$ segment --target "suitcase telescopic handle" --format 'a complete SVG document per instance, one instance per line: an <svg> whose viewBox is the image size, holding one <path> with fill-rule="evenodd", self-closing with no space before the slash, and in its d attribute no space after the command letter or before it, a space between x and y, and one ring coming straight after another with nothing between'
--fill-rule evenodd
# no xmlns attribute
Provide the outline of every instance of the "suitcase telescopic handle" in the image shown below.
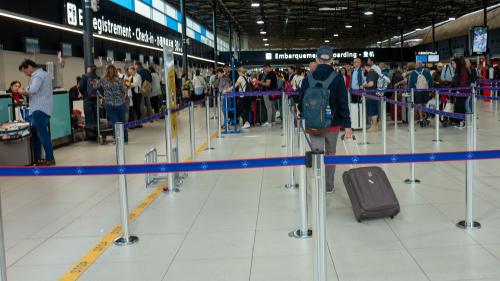
<svg viewBox="0 0 500 281"><path fill-rule="evenodd" d="M345 135L342 135L341 138L341 140L343 144L344 148L346 152L346 154L351 154L347 146L347 144L346 140ZM361 153L359 149L359 146L356 139L355 135L352 135L352 138L351 138L354 145L356 147L357 155L361 155ZM351 167L354 167L354 165L351 165Z"/></svg>

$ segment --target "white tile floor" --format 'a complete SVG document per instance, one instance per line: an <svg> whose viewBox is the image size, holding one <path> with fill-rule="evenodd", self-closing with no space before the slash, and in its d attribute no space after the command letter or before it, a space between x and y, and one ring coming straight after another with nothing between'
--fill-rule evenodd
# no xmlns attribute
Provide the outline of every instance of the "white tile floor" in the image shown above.
<svg viewBox="0 0 500 281"><path fill-rule="evenodd" d="M140 237L139 243L128 247L110 247L79 280L164 281L308 281L312 280L312 240L293 240L286 235L298 226L298 192L283 189L288 174L286 170L274 168L240 171L229 171L191 174L185 181L181 193L163 194L131 225L133 233ZM480 231L461 231L453 225L464 216L464 163L417 164L417 176L423 183L412 187L401 182L409 175L409 165L384 165L402 206L402 211L395 219L355 222L340 174L350 167L339 167L336 179L336 189L327 199L327 237L329 249L328 281L420 280L445 281L500 280L500 211L499 162L493 160L478 162L473 215L484 225ZM119 222L119 206L116 177L103 177L16 178L2 179L0 183L6 239L9 281L56 281L106 233ZM241 134L213 140L216 150L199 154L199 160L281 156L284 152L279 127L271 128L253 128ZM115 148L110 145L101 146L91 143L81 143L55 150L58 164L112 164L115 160ZM142 163L145 151L154 146L164 152L163 123L159 122L131 132L130 143L125 149L128 163ZM434 128L417 128L417 148L418 152L465 150L465 131L451 128L442 129L442 143L433 143ZM497 149L500 137L498 111L488 104L481 104L478 147L482 149ZM389 125L389 152L408 152L408 133L406 127ZM135 208L151 191L144 188L142 175L128 177L130 206ZM187 125L187 116L184 111L180 118L180 159L188 157L189 131ZM362 153L381 153L380 134L368 134L370 145L361 147ZM205 141L204 112L198 108L196 138L198 145Z"/></svg>

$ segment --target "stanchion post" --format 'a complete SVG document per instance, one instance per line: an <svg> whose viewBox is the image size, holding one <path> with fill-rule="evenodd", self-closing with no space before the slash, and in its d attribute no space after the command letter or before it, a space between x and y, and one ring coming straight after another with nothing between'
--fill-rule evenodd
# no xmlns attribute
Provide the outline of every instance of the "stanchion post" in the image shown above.
<svg viewBox="0 0 500 281"><path fill-rule="evenodd" d="M327 255L326 250L326 224L325 220L326 214L326 190L325 175L324 152L316 150L312 152L312 164L314 184L312 190L313 232L312 234L314 247L313 262L313 281L326 281L327 276L326 259Z"/></svg>
<svg viewBox="0 0 500 281"><path fill-rule="evenodd" d="M399 128L398 127L398 105L396 104L394 104L394 117L395 129ZM399 96L397 96L398 94L396 90L394 93L394 99L397 103L398 99L396 98Z"/></svg>
<svg viewBox="0 0 500 281"><path fill-rule="evenodd" d="M292 107L293 105L287 100L287 107L283 109L285 110L283 111L288 111L287 116L287 133L288 137L287 144L287 156L289 157L293 157L294 153L294 123L295 117L292 113ZM294 167L290 165L289 170L289 183L284 186L289 189L294 189L298 187L299 186L295 183L294 172Z"/></svg>
<svg viewBox="0 0 500 281"><path fill-rule="evenodd" d="M1 201L1 197L0 200L0 281L7 281L7 268L6 263L5 246L5 242L3 226L2 210Z"/></svg>
<svg viewBox="0 0 500 281"><path fill-rule="evenodd" d="M470 230L477 229L481 228L481 224L473 220L473 199L474 179L475 175L474 168L474 161L470 160L466 160L466 197L465 220L457 223L457 227L464 229ZM472 124L473 122L474 115L470 113L466 113L465 117L467 132L467 147L469 152L473 150L474 140L474 133Z"/></svg>
<svg viewBox="0 0 500 281"><path fill-rule="evenodd" d="M413 155L415 152L415 122L414 117L415 119L414 104L414 89L412 88L411 90L410 101L408 105L409 117L409 126L410 150ZM408 184L411 184L420 183L421 181L415 178L415 163L411 162L413 163L410 163L410 178L405 180L404 182Z"/></svg>
<svg viewBox="0 0 500 281"><path fill-rule="evenodd" d="M366 105L367 107L366 101L366 97L363 93L362 98L362 112L361 116L362 120L361 119L363 138L363 142L359 144L362 145L368 145L369 143L367 140L367 117L367 110Z"/></svg>
<svg viewBox="0 0 500 281"><path fill-rule="evenodd" d="M221 95L220 93L217 93L217 110L218 128L218 134L217 138L221 139L225 137L223 136L222 131L222 120L221 115L222 111L222 107L221 102L222 104Z"/></svg>
<svg viewBox="0 0 500 281"><path fill-rule="evenodd" d="M440 118L439 114L435 114L435 139L432 141L438 143L443 141L440 138ZM436 90L435 93L436 106L436 110L440 110L440 95L439 90Z"/></svg>
<svg viewBox="0 0 500 281"><path fill-rule="evenodd" d="M121 221L123 236L116 239L114 242L115 245L120 246L130 245L139 241L138 237L130 235L129 226L129 220L128 216L129 212L128 205L127 182L126 175L122 172L119 176L120 203L121 209ZM115 124L115 134L116 148L117 164L120 166L125 166L124 137L124 124L120 122Z"/></svg>
<svg viewBox="0 0 500 281"><path fill-rule="evenodd" d="M194 110L194 102L190 102L189 111L189 119L190 135L191 155L191 160L192 162L196 161L196 153L195 134L195 129Z"/></svg>
<svg viewBox="0 0 500 281"><path fill-rule="evenodd" d="M207 95L205 98L206 117L206 123L207 141L207 148L204 150L213 150L214 148L212 147L211 140L211 136L210 117L210 97Z"/></svg>
<svg viewBox="0 0 500 281"><path fill-rule="evenodd" d="M288 121L289 123L288 115L288 111L286 110L282 110L283 112L282 120L283 132L282 131L283 139L283 143L282 147L288 149L289 144L288 141ZM283 92L282 99L282 107L283 109L288 108L288 101L286 98L285 94Z"/></svg>
<svg viewBox="0 0 500 281"><path fill-rule="evenodd" d="M308 220L308 212L307 189L307 169L306 165L302 165L299 169L299 193L300 223L300 227L296 230L289 233L289 236L295 238L310 238L312 235L312 231L309 227ZM297 121L299 121L301 125L298 125L298 129L299 151L300 155L306 155L306 136L303 130L305 127L305 120L302 119Z"/></svg>
<svg viewBox="0 0 500 281"><path fill-rule="evenodd" d="M477 133L478 127L477 129L478 112L477 107L476 90L474 85L472 88L471 101L472 118L473 140L473 144L472 148L475 152L477 149Z"/></svg>
<svg viewBox="0 0 500 281"><path fill-rule="evenodd" d="M387 105L386 100L384 96L383 97L382 95L380 105L381 103L381 115L382 129L383 149L383 153L386 154L387 152L387 116L386 107Z"/></svg>

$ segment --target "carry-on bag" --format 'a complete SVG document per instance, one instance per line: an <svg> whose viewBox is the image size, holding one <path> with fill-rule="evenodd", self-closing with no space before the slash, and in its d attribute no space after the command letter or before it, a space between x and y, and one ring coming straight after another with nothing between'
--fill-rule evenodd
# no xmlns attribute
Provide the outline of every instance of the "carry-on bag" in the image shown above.
<svg viewBox="0 0 500 281"><path fill-rule="evenodd" d="M358 222L368 219L383 218L388 217L392 218L400 212L400 205L392 187L384 171L380 167L372 166L370 167L361 167L351 169L343 173L343 181L351 202L354 214ZM349 153L347 147L344 136L342 136L342 141L347 153ZM359 151L354 135L353 140L359 155Z"/></svg>
<svg viewBox="0 0 500 281"><path fill-rule="evenodd" d="M350 106L351 127L354 130L358 130L362 128L362 104L360 103L351 103Z"/></svg>

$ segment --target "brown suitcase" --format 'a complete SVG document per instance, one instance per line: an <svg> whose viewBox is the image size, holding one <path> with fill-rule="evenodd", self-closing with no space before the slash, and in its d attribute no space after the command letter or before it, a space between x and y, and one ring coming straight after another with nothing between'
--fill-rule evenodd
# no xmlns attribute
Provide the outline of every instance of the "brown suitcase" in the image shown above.
<svg viewBox="0 0 500 281"><path fill-rule="evenodd" d="M384 171L379 167L371 166L373 167L366 167L354 168L343 173L343 181L351 202L354 214L358 222L367 219L371 219L388 217L392 218L400 212L400 205L392 187ZM342 136L342 140L347 151L344 138Z"/></svg>

